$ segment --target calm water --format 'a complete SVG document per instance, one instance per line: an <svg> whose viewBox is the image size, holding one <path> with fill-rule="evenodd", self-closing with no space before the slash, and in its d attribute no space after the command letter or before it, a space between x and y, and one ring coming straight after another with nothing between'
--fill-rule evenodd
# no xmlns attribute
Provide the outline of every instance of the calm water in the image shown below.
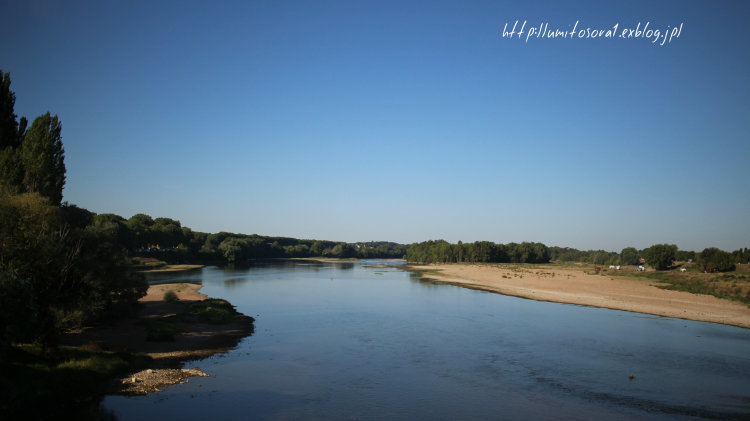
<svg viewBox="0 0 750 421"><path fill-rule="evenodd" d="M230 300L241 312L256 317L256 333L230 352L186 365L200 368L213 377L195 379L142 398L108 397L103 404L122 420L163 419L535 419L682 419L691 418L750 419L750 330L714 324L660 318L634 313L528 300L422 281L399 269L365 267L382 262L328 263L277 261L239 270L206 268L198 272L170 276L162 280L203 282L205 294Z"/></svg>

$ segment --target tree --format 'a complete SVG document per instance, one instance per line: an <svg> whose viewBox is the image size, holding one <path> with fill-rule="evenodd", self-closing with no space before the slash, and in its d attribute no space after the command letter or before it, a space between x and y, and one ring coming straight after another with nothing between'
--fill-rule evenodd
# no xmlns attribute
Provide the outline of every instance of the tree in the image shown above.
<svg viewBox="0 0 750 421"><path fill-rule="evenodd" d="M342 242L333 247L332 253L335 257L342 258L348 258L354 256L355 252L354 248L349 244Z"/></svg>
<svg viewBox="0 0 750 421"><path fill-rule="evenodd" d="M660 244L656 244L644 250L642 254L648 264L658 270L665 270L670 268L674 262L677 249L677 245Z"/></svg>
<svg viewBox="0 0 750 421"><path fill-rule="evenodd" d="M150 228L154 241L162 248L174 248L184 240L182 229L180 222L169 218L162 218L155 218L153 224Z"/></svg>
<svg viewBox="0 0 750 421"><path fill-rule="evenodd" d="M126 223L127 227L131 230L134 237L134 240L136 247L146 247L151 243L153 239L151 235L150 229L154 222L150 215L140 213L132 216Z"/></svg>
<svg viewBox="0 0 750 421"><path fill-rule="evenodd" d="M228 237L219 244L218 249L229 263L232 264L242 261L246 259L247 244L243 240L233 237Z"/></svg>
<svg viewBox="0 0 750 421"><path fill-rule="evenodd" d="M694 251L690 251L678 250L676 253L675 258L677 261L681 261L684 262L696 258L696 254Z"/></svg>
<svg viewBox="0 0 750 421"><path fill-rule="evenodd" d="M61 134L61 124L56 115L52 117L49 112L36 118L26 134L21 149L21 159L24 173L23 184L26 191L39 193L43 196L48 197L53 205L59 205L62 201L65 176L64 152Z"/></svg>
<svg viewBox="0 0 750 421"><path fill-rule="evenodd" d="M19 148L25 132L27 121L25 117L21 118L20 125L16 120L16 114L14 113L15 95L10 89L10 77L8 73L3 73L0 68L0 185L4 185L9 192L15 193L19 193L23 192L22 182L23 180L23 169L20 158Z"/></svg>
<svg viewBox="0 0 750 421"><path fill-rule="evenodd" d="M3 73L0 68L0 149L4 149L8 147L14 148L18 146L19 142L19 125L16 119L16 114L14 113L15 95L10 89L11 82L9 73Z"/></svg>
<svg viewBox="0 0 750 421"><path fill-rule="evenodd" d="M324 246L321 241L315 241L310 248L310 255L316 257L323 256Z"/></svg>
<svg viewBox="0 0 750 421"><path fill-rule="evenodd" d="M636 265L640 263L640 257L637 250L633 247L627 247L623 248L620 254L620 265Z"/></svg>
<svg viewBox="0 0 750 421"><path fill-rule="evenodd" d="M713 247L704 249L697 257L697 265L704 271L710 273L714 271L725 272L735 270L735 265L731 254Z"/></svg>
<svg viewBox="0 0 750 421"><path fill-rule="evenodd" d="M609 252L602 250L596 250L591 253L589 257L590 262L599 265L606 265L612 263L616 256L612 256Z"/></svg>
<svg viewBox="0 0 750 421"><path fill-rule="evenodd" d="M71 269L80 252L80 245L72 235L68 226L62 222L60 209L38 193L17 195L2 194L0 202L0 237L2 241L2 254L0 258L0 278L2 282L0 294L4 314L2 340L38 340L46 350L54 346L58 323L57 315L73 301L76 281L71 275Z"/></svg>
<svg viewBox="0 0 750 421"><path fill-rule="evenodd" d="M79 326L84 322L119 309L132 309L139 297L145 295L147 285L142 276L134 272L127 257L116 243L116 224L111 223L83 225L92 220L90 212L76 207L68 206L62 208L51 204L50 200L37 193L11 194L0 190L0 306L0 343L37 340L47 350L55 346L57 335L66 328Z"/></svg>
<svg viewBox="0 0 750 421"><path fill-rule="evenodd" d="M16 193L21 193L24 191L23 184L23 179L24 173L19 151L13 147L7 147L0 150L0 185L4 186L9 192Z"/></svg>

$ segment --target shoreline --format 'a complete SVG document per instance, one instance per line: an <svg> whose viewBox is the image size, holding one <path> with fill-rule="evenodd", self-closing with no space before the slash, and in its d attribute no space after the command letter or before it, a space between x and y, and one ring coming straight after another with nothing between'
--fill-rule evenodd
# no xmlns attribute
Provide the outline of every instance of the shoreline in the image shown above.
<svg viewBox="0 0 750 421"><path fill-rule="evenodd" d="M294 257L292 258L284 258L287 260L315 261L324 262L358 262L367 260L368 261L399 261L406 262L406 260L401 258L355 258L341 258L319 257Z"/></svg>
<svg viewBox="0 0 750 421"><path fill-rule="evenodd" d="M150 285L147 294L139 300L142 307L135 318L118 322L115 326L101 326L85 329L80 332L67 334L61 342L67 345L89 347L104 350L124 350L149 357L151 361L136 372L112 380L111 388L106 394L131 395L141 395L161 391L163 387L186 382L189 377L204 377L209 375L196 368L188 369L182 368L186 362L204 359L214 355L227 352L237 346L241 340L254 334L254 319L241 313L235 314L228 323L218 324L196 320L188 321L175 319L189 304L200 302L210 297L200 292L202 285L186 283L171 283L167 284ZM175 333L172 338L161 340L148 340L152 328L162 329L166 326ZM164 293L169 290L175 292L179 302L164 302Z"/></svg>
<svg viewBox="0 0 750 421"><path fill-rule="evenodd" d="M450 264L408 265L407 269L421 274L423 278L467 288L534 300L586 306L640 313L663 317L724 324L750 329L750 309L745 305L712 296L658 288L653 279L637 279L585 273L583 269L561 268L548 265L525 267L513 265Z"/></svg>
<svg viewBox="0 0 750 421"><path fill-rule="evenodd" d="M184 264L179 265L168 265L164 267L152 269L139 270L138 273L163 273L182 272L195 270L202 269L206 265Z"/></svg>

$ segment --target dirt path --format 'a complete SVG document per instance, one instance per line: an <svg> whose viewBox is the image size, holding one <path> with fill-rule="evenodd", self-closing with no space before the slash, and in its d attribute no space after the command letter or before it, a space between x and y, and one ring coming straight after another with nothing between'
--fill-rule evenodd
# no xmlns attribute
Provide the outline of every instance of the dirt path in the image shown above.
<svg viewBox="0 0 750 421"><path fill-rule="evenodd" d="M546 266L534 267L502 267L486 265L451 264L447 265L433 265L411 266L415 269L427 271L426 277L453 284L537 300L584 305L701 321L713 322L750 328L750 308L744 305L712 296L661 289L653 285L655 281L646 279L641 280L622 277L613 278L609 276L588 274L576 269L563 269Z"/></svg>

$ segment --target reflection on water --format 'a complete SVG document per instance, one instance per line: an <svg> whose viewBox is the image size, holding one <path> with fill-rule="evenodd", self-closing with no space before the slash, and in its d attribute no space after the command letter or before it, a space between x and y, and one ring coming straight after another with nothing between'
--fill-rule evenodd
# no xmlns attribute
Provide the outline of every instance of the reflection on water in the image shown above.
<svg viewBox="0 0 750 421"><path fill-rule="evenodd" d="M160 394L136 398L108 397L104 404L124 420L161 417L169 419L249 418L254 419L586 419L680 419L691 418L747 419L750 414L750 330L685 320L644 318L634 313L535 301L421 281L396 267L381 268L383 262L337 263L302 261L271 261L243 269L204 268L199 274L205 294L230 300L241 312L256 317L256 332L233 351L190 364L214 375L169 388Z"/></svg>

